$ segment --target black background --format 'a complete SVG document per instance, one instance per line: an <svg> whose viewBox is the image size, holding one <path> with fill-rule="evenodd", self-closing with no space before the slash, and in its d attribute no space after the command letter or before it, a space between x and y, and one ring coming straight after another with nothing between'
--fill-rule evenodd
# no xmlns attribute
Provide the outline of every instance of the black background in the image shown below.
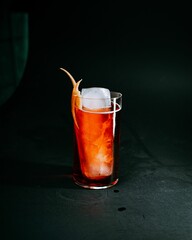
<svg viewBox="0 0 192 240"><path fill-rule="evenodd" d="M123 1L92 1L88 3L84 1L77 1L63 2L63 6L59 1L44 4L37 2L26 4L21 1L12 5L14 10L29 11L29 23L30 39L29 58L24 79L31 78L31 85L39 85L39 92L46 93L61 106L65 100L65 106L69 101L65 97L71 94L70 82L66 80L66 76L58 70L60 66L68 69L76 79L84 79L80 87L93 86L103 86L112 90L121 91L124 96L124 111L130 120L135 114L137 119L148 118L165 122L170 120L171 124L179 119L183 125L191 122L191 52L190 3L165 3L127 3ZM38 74L39 77L31 77L32 74Z"/></svg>

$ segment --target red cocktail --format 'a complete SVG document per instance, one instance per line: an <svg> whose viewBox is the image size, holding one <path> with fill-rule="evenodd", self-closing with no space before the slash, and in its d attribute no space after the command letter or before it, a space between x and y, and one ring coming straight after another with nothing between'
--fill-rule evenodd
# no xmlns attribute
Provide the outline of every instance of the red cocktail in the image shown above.
<svg viewBox="0 0 192 240"><path fill-rule="evenodd" d="M73 177L75 182L79 185L88 188L98 189L101 188L106 188L112 186L116 184L118 180L119 150L120 142L120 121L121 99L122 97L120 93L115 93L113 92L110 99L111 103L111 108L102 108L94 110L85 108L82 105L82 109L75 107L75 113L77 125L74 123L75 140L74 138L75 146L74 166ZM90 99L90 101L98 101L95 99Z"/></svg>
<svg viewBox="0 0 192 240"><path fill-rule="evenodd" d="M74 181L76 184L85 188L96 189L108 188L114 185L118 182L118 170L120 146L120 116L122 105L122 94L117 92L111 92L105 88L88 88L84 89L80 92L78 88L81 81L76 82L70 73L62 68L60 69L68 74L73 84L73 88L71 106L74 123L74 154L73 177Z"/></svg>

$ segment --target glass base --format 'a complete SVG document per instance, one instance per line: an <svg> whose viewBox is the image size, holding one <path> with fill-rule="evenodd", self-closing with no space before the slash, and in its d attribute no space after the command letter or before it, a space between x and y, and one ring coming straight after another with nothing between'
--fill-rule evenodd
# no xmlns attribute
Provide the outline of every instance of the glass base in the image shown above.
<svg viewBox="0 0 192 240"><path fill-rule="evenodd" d="M99 183L98 184L92 183L87 183L89 184L79 182L77 179L73 178L75 184L83 188L90 189L96 189L94 190L105 189L110 188L117 184L117 183L119 179L117 179L111 183L106 185L107 184L103 184Z"/></svg>

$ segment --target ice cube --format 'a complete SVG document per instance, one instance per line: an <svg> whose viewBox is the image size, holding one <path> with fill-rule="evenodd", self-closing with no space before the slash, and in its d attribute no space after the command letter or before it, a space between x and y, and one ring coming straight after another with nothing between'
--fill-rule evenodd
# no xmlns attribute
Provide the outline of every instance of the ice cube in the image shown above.
<svg viewBox="0 0 192 240"><path fill-rule="evenodd" d="M111 107L110 94L110 93L109 89L98 87L92 87L90 88L83 88L81 91L82 99L82 103L83 107L85 107L91 109L96 109L107 108Z"/></svg>
<svg viewBox="0 0 192 240"><path fill-rule="evenodd" d="M99 179L101 178L110 176L112 173L112 166L107 165L103 163L100 163L100 165L97 164L93 165L89 164L91 165L87 166L87 167L86 171L87 170L85 175L87 175L85 176L91 179Z"/></svg>

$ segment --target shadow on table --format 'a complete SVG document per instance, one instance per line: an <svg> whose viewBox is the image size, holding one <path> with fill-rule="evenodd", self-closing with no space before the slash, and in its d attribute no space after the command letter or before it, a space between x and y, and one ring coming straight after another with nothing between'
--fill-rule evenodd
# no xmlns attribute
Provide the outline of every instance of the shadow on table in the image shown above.
<svg viewBox="0 0 192 240"><path fill-rule="evenodd" d="M3 185L31 186L38 187L46 187L50 188L54 187L71 188L75 188L75 184L73 183L72 174L72 167L68 166L60 165L55 165L43 163L22 162L10 160L6 159L6 161L1 161L0 180L0 184Z"/></svg>

